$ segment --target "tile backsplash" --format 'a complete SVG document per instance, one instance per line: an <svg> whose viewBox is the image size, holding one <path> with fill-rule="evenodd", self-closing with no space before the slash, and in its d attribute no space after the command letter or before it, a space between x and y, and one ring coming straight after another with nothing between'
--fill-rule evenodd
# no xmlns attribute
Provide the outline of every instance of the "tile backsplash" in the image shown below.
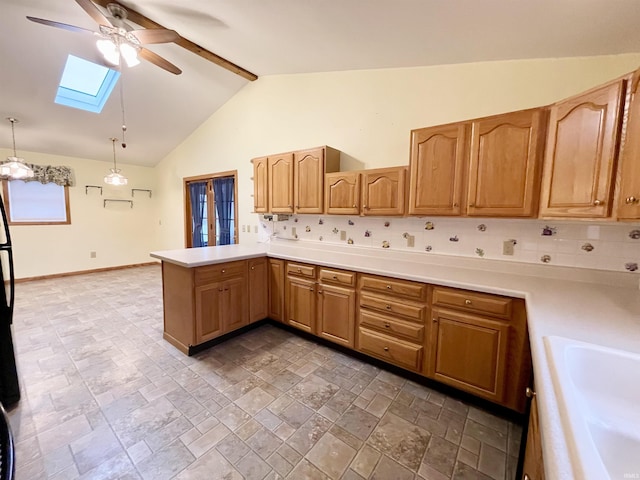
<svg viewBox="0 0 640 480"><path fill-rule="evenodd" d="M601 224L545 220L432 217L417 218L337 216L317 215L291 215L288 220L275 222L260 219L264 239L274 236L308 242L320 242L366 247L419 252L487 259L619 271L640 272L640 223L627 224L623 223Z"/></svg>

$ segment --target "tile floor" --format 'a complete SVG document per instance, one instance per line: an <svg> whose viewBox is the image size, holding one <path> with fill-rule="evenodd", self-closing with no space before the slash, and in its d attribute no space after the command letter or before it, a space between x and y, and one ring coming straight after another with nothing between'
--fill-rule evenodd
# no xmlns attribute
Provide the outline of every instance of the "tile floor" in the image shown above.
<svg viewBox="0 0 640 480"><path fill-rule="evenodd" d="M56 479L305 479L514 479L521 427L472 406L272 326L263 326L189 358L162 340L161 276L159 267L153 266L18 284L14 332L24 398L9 414L16 438L17 480Z"/></svg>

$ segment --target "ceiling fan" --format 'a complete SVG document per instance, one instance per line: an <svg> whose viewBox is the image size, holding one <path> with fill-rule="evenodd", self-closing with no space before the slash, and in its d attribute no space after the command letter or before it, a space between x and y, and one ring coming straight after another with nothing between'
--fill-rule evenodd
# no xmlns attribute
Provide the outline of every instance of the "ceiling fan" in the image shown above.
<svg viewBox="0 0 640 480"><path fill-rule="evenodd" d="M75 32L91 34L98 37L97 46L107 62L118 66L123 58L129 67L139 64L138 56L174 74L178 75L182 73L180 69L162 57L142 46L148 44L169 43L180 39L180 35L176 31L162 28L134 29L126 22L127 16L127 10L117 3L109 3L106 8L110 16L105 16L100 9L89 0L75 0L91 18L99 24L99 31L94 31L76 26L39 18L27 16L30 21Z"/></svg>

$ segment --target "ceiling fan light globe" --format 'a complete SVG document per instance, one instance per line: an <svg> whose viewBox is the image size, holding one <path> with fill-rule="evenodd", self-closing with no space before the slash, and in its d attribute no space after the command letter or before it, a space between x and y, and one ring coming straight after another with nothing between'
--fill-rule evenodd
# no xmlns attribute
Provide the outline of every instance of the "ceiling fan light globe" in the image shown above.
<svg viewBox="0 0 640 480"><path fill-rule="evenodd" d="M96 43L98 49L102 54L106 61L114 65L118 65L120 60L120 54L116 46L112 40L108 39L100 39L96 41Z"/></svg>
<svg viewBox="0 0 640 480"><path fill-rule="evenodd" d="M138 58L138 52L136 48L131 45L127 43L121 43L119 47L120 53L124 59L128 67L133 67L139 64L140 62Z"/></svg>

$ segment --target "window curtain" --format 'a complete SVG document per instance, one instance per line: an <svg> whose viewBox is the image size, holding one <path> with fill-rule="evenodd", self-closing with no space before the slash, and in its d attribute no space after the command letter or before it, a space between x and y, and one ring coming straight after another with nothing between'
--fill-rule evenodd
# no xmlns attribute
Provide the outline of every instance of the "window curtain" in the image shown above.
<svg viewBox="0 0 640 480"><path fill-rule="evenodd" d="M192 224L192 247L200 247L207 246L203 234L203 224L207 183L205 182L192 182L188 184L191 210Z"/></svg>
<svg viewBox="0 0 640 480"><path fill-rule="evenodd" d="M21 179L26 182L31 181L37 181L43 184L52 183L62 186L74 186L75 183L72 168L64 166L37 165L26 163L34 172L34 177ZM0 179L6 180L10 178L5 176L0 176ZM7 163L5 162L0 162L1 163Z"/></svg>
<svg viewBox="0 0 640 480"><path fill-rule="evenodd" d="M215 203L219 227L219 238L218 245L229 245L234 241L232 229L234 206L234 177L222 177L213 180L213 186L215 199Z"/></svg>

